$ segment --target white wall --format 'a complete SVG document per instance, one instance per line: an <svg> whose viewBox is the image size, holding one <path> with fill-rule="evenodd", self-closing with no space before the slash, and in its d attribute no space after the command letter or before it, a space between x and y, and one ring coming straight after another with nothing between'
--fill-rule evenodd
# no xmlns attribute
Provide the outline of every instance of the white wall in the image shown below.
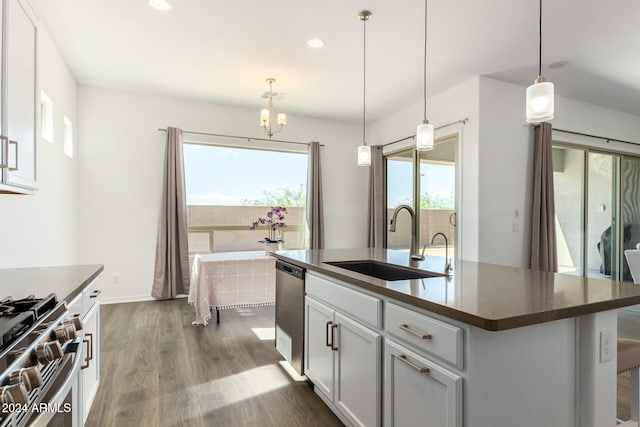
<svg viewBox="0 0 640 427"><path fill-rule="evenodd" d="M237 108L82 86L79 91L79 126L81 259L82 263L101 263L105 265L104 276L108 284L103 287L105 301L145 299L149 297L152 283L161 189L165 134L157 129L173 126L187 130L256 137L265 137L258 123L259 105L254 109ZM322 150L325 215L325 239L327 248L348 247L363 247L366 243L366 213L368 169L356 166L356 148L361 139L360 127L356 125L292 116L288 116L287 128L277 136L281 139L301 141L317 140L325 145ZM119 276L120 283L112 283L114 276ZM286 180L286 171L281 174Z"/></svg>
<svg viewBox="0 0 640 427"><path fill-rule="evenodd" d="M0 268L74 264L78 264L78 235L77 158L72 159L63 154L63 115L67 116L72 122L76 123L77 84L44 27L40 25L38 35L38 66L40 86L53 101L54 115L54 140L53 145L40 139L37 143L38 156L37 169L39 191L34 195L0 195L0 233L3 237L0 247Z"/></svg>
<svg viewBox="0 0 640 427"><path fill-rule="evenodd" d="M481 76L480 81L480 168L478 177L480 205L479 227L480 233L479 261L498 264L524 267L529 266L532 183L532 131L525 123L525 88L520 86ZM640 140L640 117L606 108L577 101L556 95L554 128L635 141ZM554 131L554 139L614 150L640 153L640 147L617 143L608 143L591 138L575 137ZM519 218L515 218L514 209L519 209Z"/></svg>

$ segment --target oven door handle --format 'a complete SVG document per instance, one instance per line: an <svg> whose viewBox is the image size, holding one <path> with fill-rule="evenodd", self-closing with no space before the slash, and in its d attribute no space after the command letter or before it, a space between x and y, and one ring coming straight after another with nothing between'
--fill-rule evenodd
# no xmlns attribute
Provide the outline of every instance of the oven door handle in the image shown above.
<svg viewBox="0 0 640 427"><path fill-rule="evenodd" d="M72 367L64 383L58 390L54 397L45 403L57 404L56 403L61 405L68 393L75 384L77 380L79 371L83 361L82 354L82 345L78 345L76 351L65 355L64 357L68 359L70 357L75 357ZM57 413L53 411L41 411L36 417L29 420L29 427L45 427Z"/></svg>

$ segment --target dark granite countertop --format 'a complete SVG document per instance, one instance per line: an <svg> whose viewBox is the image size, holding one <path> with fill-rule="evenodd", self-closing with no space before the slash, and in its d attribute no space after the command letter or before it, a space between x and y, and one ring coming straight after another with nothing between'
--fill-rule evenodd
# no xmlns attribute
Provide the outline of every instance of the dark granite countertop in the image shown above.
<svg viewBox="0 0 640 427"><path fill-rule="evenodd" d="M489 331L499 331L561 319L575 317L632 305L640 304L640 286L632 283L541 272L527 269L456 260L451 277L436 277L421 279L386 281L327 264L333 261L362 260L373 260L405 266L409 265L408 252L368 248L356 249L282 251L272 252L275 257L403 302ZM442 273L444 266L444 258L427 256L427 260L420 262L419 269Z"/></svg>
<svg viewBox="0 0 640 427"><path fill-rule="evenodd" d="M3 297L12 296L15 300L33 294L37 297L42 297L52 293L57 294L59 301L71 302L87 285L103 271L104 265L74 265L70 266L61 266L5 269L0 269L0 285Z"/></svg>

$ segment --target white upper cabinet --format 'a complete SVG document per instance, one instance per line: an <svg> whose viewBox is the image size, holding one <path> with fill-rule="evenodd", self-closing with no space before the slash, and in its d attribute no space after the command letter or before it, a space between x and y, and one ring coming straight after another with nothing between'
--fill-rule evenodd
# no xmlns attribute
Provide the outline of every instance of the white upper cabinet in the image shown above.
<svg viewBox="0 0 640 427"><path fill-rule="evenodd" d="M0 192L31 193L37 189L37 136L36 131L37 111L36 107L37 81L36 65L37 43L37 19L32 7L27 0L2 0L2 21L3 31L1 60L2 64L0 99L1 118L0 161L2 176L0 183Z"/></svg>

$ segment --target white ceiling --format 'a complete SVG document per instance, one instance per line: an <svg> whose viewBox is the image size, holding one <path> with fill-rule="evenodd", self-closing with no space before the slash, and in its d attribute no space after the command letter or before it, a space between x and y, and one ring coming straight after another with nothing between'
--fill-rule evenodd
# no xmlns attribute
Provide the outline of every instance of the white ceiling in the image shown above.
<svg viewBox="0 0 640 427"><path fill-rule="evenodd" d="M150 8L146 0L31 0L79 83L259 109L264 106L265 78L277 78L274 90L283 94L275 103L275 111L343 120L360 120L362 112L362 87L363 25L357 14L367 8L373 14L367 25L367 116L373 120L422 100L423 0L327 0L319 1L283 0L257 1L171 0L175 8L167 13ZM556 86L555 93L640 115L640 3L636 0L545 0L544 7L543 75ZM486 75L527 86L537 76L538 40L538 2L534 0L430 0L429 5L428 90L431 95L476 75ZM324 48L310 49L304 43L315 36L325 40ZM568 66L548 70L547 64L568 60Z"/></svg>

